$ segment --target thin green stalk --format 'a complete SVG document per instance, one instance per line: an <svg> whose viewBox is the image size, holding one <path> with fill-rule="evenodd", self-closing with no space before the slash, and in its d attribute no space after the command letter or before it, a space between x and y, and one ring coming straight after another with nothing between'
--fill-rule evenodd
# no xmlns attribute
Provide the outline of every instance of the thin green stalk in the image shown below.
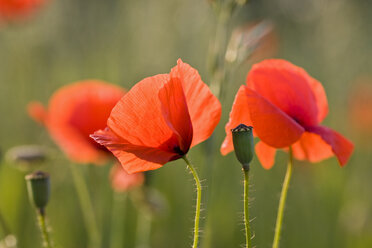
<svg viewBox="0 0 372 248"><path fill-rule="evenodd" d="M293 161L293 154L291 146L289 149L289 159L286 173L282 188L279 204L277 216L275 229L275 233L272 247L274 248L278 248L279 246L280 237L282 224L283 220L283 212L284 212L287 195L288 190L291 177L292 173Z"/></svg>
<svg viewBox="0 0 372 248"><path fill-rule="evenodd" d="M117 193L115 192L113 196L113 206L111 216L111 220L110 241L110 248L123 248L124 240L124 235L125 233L124 228L126 207L127 193L123 192L124 193Z"/></svg>
<svg viewBox="0 0 372 248"><path fill-rule="evenodd" d="M89 241L89 247L94 248L99 248L101 243L101 237L98 229L96 220L92 203L88 189L83 176L79 170L77 165L70 163L70 167L72 174L75 186L78 196L80 203L81 209L83 216L85 227L88 233Z"/></svg>
<svg viewBox="0 0 372 248"><path fill-rule="evenodd" d="M183 158L187 165L187 166L193 175L196 184L197 190L196 212L195 217L194 236L194 239L192 248L197 248L199 235L199 222L200 218L201 198L201 186L199 178L197 173L195 169L189 161L186 156L181 157Z"/></svg>
<svg viewBox="0 0 372 248"><path fill-rule="evenodd" d="M52 244L49 234L48 229L46 223L45 217L45 213L44 209L38 209L37 212L38 220L40 228L42 234L43 242L43 247L47 248L51 248L53 247Z"/></svg>
<svg viewBox="0 0 372 248"><path fill-rule="evenodd" d="M247 170L243 169L244 175L244 213L245 227L246 245L247 248L251 248L252 247L251 236L250 228L249 211L249 169Z"/></svg>
<svg viewBox="0 0 372 248"><path fill-rule="evenodd" d="M150 246L151 225L152 221L151 213L149 213L147 208L143 207L142 207L137 217L137 232L136 243L136 247L143 248L149 248Z"/></svg>
<svg viewBox="0 0 372 248"><path fill-rule="evenodd" d="M9 236L7 235L11 234L10 229L7 224L1 212L0 213L0 225L3 231L4 235L4 237Z"/></svg>

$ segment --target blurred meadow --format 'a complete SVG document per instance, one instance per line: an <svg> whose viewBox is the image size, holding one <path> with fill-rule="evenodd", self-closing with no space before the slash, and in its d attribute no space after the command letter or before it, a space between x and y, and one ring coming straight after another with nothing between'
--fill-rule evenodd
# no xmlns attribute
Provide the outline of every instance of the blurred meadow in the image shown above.
<svg viewBox="0 0 372 248"><path fill-rule="evenodd" d="M46 210L56 247L75 248L87 247L87 236L79 203L69 167L69 161L50 138L47 131L28 116L26 106L30 101L39 100L46 105L50 96L61 86L84 79L99 79L119 85L129 90L136 83L146 77L169 72L179 58L198 70L204 82L211 86L216 79L222 81L219 97L222 104L222 117L213 137L190 151L189 158L195 165L203 182L203 205L200 248L224 248L239 247L244 244L243 205L243 193L241 168L233 153L223 157L218 150L225 136L224 128L237 90L242 85L252 64L268 57L282 58L302 67L312 76L322 82L327 94L330 110L324 124L338 131L354 142L355 150L347 165L341 169L334 157L315 164L295 160L293 176L289 190L280 247L321 247L367 248L372 246L372 124L361 125L352 110L362 108L354 103L361 99L356 93L359 84L372 85L372 32L371 1L283 0L277 1L253 0L235 10L231 17L218 16L210 4L221 1L179 0L135 1L113 0L49 0L30 15L19 20L0 21L0 209L11 231L17 236L19 248L41 247L41 240L34 209L28 199L25 180L25 170L20 170L15 162L6 158L6 151L15 146L30 144L40 145L47 150L48 159L32 168L48 171L51 176L51 200ZM193 178L187 171L183 161L177 160L149 173L152 179L146 183L164 197L158 213L153 216L149 237L150 248L179 248L191 246L195 195ZM255 248L271 247L278 202L288 154L280 151L277 155L275 165L271 170L264 170L255 157L251 169L251 195L250 206ZM108 248L111 234L118 231L112 227L111 220L117 220L113 202L114 194L110 185L109 176L110 166L77 165L84 173L92 199L104 248ZM262 48L255 44L256 53L221 78L215 68L224 63L226 67L232 65L224 61L227 44L236 28L257 24L262 21L268 25L270 34L264 35ZM123 203L123 232L124 248L141 247L141 232L145 231L138 220L142 217L132 200ZM372 114L372 103L369 111L362 112L363 116ZM5 232L0 227L0 241ZM372 99L372 94L363 99Z"/></svg>

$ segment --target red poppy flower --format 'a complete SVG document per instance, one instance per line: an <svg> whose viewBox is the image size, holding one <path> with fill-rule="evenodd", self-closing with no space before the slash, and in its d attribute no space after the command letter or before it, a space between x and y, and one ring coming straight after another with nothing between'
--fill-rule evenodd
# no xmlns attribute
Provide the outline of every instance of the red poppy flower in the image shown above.
<svg viewBox="0 0 372 248"><path fill-rule="evenodd" d="M203 83L197 71L189 65L178 60L177 65L171 70L170 74L161 74L144 79L135 85L118 103L112 111L107 123L108 129L97 131L92 137L99 143L107 147L119 160L126 171L132 173L156 169L168 162L180 158L188 152L189 148L207 139L212 133L219 121L221 113L221 107L219 101L210 91L207 85Z"/></svg>
<svg viewBox="0 0 372 248"><path fill-rule="evenodd" d="M26 16L28 15L37 8L45 2L45 0L0 0L0 20L3 19L12 19Z"/></svg>
<svg viewBox="0 0 372 248"><path fill-rule="evenodd" d="M372 134L372 78L367 76L363 76L365 77L360 77L354 82L352 91L350 95L349 103L350 109L350 117L351 123L359 133L363 134L365 138Z"/></svg>
<svg viewBox="0 0 372 248"><path fill-rule="evenodd" d="M115 105L126 92L117 86L96 80L88 80L75 83L61 88L50 98L48 110L45 110L41 103L37 102L33 102L29 104L28 109L29 115L39 122L45 125L54 140L71 160L82 163L101 163L107 157L108 153L106 149L92 140L89 135L95 131L106 127L106 122L112 109Z"/></svg>
<svg viewBox="0 0 372 248"><path fill-rule="evenodd" d="M255 146L256 153L263 167L267 169L271 168L274 163L276 148L285 148L292 146L294 157L301 160L308 160L312 162L318 162L335 154L341 166L346 164L353 150L353 144L337 132L318 124L328 115L328 105L326 95L321 83L308 75L306 71L284 60L276 59L263 61L253 66L247 77L247 85L241 86L236 96L230 115L230 119L225 128L227 135L221 147L221 153L224 155L232 151L233 147L230 129L241 123L253 126L255 134L262 140Z"/></svg>
<svg viewBox="0 0 372 248"><path fill-rule="evenodd" d="M129 174L123 169L121 165L117 164L115 164L112 168L110 174L111 184L113 189L117 192L125 192L134 188L142 185L144 181L144 177L143 173L139 173Z"/></svg>

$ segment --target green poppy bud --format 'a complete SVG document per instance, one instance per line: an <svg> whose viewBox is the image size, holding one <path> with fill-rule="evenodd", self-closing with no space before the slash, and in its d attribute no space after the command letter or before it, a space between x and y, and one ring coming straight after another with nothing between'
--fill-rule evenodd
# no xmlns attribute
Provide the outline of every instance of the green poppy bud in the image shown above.
<svg viewBox="0 0 372 248"><path fill-rule="evenodd" d="M250 126L247 126L243 124L241 124L236 127L237 128L231 129L235 154L237 158L242 165L244 170L249 170L249 165L253 158L254 154L254 150L253 133L252 129L254 129Z"/></svg>
<svg viewBox="0 0 372 248"><path fill-rule="evenodd" d="M43 210L46 206L48 202L50 195L50 185L49 174L41 171L37 171L35 172L30 174L25 177L25 178L27 182L27 187L29 195L30 200L39 210Z"/></svg>

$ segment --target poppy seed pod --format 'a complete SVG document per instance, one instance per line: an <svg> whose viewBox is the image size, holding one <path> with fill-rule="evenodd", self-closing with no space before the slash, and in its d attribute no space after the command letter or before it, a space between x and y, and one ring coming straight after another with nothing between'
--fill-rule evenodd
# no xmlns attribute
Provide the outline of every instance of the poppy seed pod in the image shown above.
<svg viewBox="0 0 372 248"><path fill-rule="evenodd" d="M236 157L242 165L244 170L249 170L249 165L253 158L254 152L254 147L252 127L251 126L247 126L243 124L239 125L233 129L231 129L234 148Z"/></svg>
<svg viewBox="0 0 372 248"><path fill-rule="evenodd" d="M48 202L50 195L50 185L49 174L41 171L37 171L35 172L30 174L25 177L25 178L27 182L27 187L30 200L35 206L37 208L41 210L43 210L46 206Z"/></svg>

